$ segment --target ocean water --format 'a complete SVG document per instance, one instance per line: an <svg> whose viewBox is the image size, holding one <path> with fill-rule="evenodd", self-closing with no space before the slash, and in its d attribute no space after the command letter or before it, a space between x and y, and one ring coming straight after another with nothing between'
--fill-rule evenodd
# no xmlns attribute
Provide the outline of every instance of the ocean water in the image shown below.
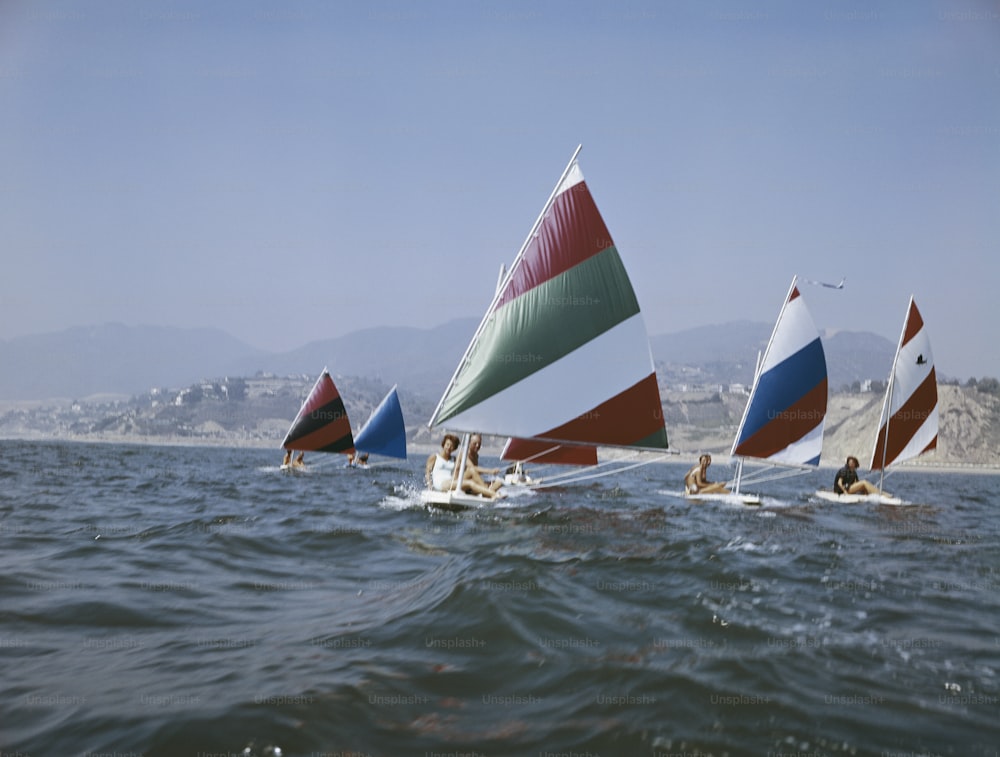
<svg viewBox="0 0 1000 757"><path fill-rule="evenodd" d="M0 755L266 755L443 755L648 755L658 757L705 755L996 755L1000 752L1000 476L902 472L886 486L914 504L906 507L839 506L810 499L809 491L830 484L831 470L762 485L763 508L692 504L676 496L686 465L655 464L583 484L513 498L498 508L461 514L427 512L416 503L424 456L359 472L313 454L310 472L281 473L279 451L58 443L0 442Z"/></svg>

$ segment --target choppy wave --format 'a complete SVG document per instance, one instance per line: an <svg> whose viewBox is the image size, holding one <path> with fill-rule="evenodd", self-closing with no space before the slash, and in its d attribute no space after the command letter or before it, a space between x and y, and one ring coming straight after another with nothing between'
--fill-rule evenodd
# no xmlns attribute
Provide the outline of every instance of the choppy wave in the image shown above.
<svg viewBox="0 0 1000 757"><path fill-rule="evenodd" d="M998 730L1000 579L996 478L903 472L892 483L912 507L836 506L809 498L824 474L773 484L760 508L699 505L673 495L684 467L658 464L585 485L513 498L496 508L461 514L426 512L419 504L420 462L355 471L321 463L303 475L279 471L269 451L0 442L0 537L2 541L0 750L26 754L265 755L277 745L285 755L474 753L484 755L995 754Z"/></svg>

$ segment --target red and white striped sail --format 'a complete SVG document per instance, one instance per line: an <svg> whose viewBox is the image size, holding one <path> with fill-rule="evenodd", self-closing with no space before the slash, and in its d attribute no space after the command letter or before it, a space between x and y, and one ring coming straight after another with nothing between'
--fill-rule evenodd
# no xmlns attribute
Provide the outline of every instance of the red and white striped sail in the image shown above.
<svg viewBox="0 0 1000 757"><path fill-rule="evenodd" d="M936 448L938 433L938 399L935 368L929 338L921 316L911 296L887 389L872 457L871 470L883 469L894 463L909 459Z"/></svg>

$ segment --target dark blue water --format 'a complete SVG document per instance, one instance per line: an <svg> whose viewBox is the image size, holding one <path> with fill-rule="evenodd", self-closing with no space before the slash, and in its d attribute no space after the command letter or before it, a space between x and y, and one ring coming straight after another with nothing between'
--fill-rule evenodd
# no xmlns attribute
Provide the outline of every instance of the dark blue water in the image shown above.
<svg viewBox="0 0 1000 757"><path fill-rule="evenodd" d="M275 745L286 755L761 755L989 755L1000 751L1000 477L902 472L892 479L892 491L917 504L908 507L838 506L811 500L808 492L829 482L830 470L761 486L768 496L760 509L692 504L674 496L686 466L660 463L574 487L511 499L505 508L462 514L429 513L416 504L423 459L357 472L328 463L303 474L280 473L278 451L44 443L0 442L0 752L28 755L264 755Z"/></svg>

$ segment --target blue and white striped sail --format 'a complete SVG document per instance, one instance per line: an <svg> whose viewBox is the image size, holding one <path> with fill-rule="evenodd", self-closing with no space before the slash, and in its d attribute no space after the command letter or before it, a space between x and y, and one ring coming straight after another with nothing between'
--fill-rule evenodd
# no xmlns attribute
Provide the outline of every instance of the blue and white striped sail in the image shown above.
<svg viewBox="0 0 1000 757"><path fill-rule="evenodd" d="M823 431L827 407L828 385L825 356L819 333L793 278L791 286L758 369L753 388L731 452L732 456L751 457L787 465L818 465L821 454Z"/></svg>
<svg viewBox="0 0 1000 757"><path fill-rule="evenodd" d="M356 450L390 457L406 459L406 441L404 421L395 385L386 396L372 414L359 433L355 436L354 445Z"/></svg>

